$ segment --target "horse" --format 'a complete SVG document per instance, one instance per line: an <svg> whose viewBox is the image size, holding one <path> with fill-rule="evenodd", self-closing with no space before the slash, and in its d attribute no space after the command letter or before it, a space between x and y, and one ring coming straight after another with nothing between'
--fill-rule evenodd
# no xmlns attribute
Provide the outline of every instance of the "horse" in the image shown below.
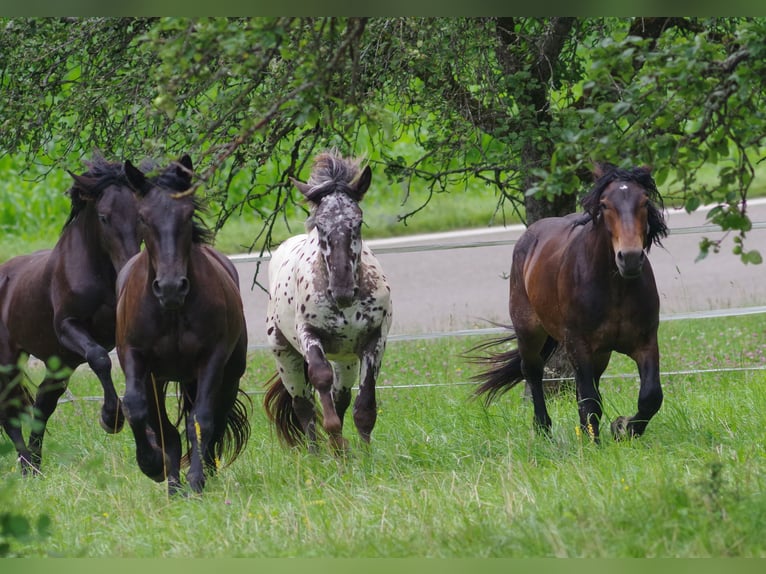
<svg viewBox="0 0 766 574"><path fill-rule="evenodd" d="M140 234L146 248L130 260L119 275L116 323L116 350L126 381L123 408L134 436L138 466L143 473L157 482L167 481L169 495L183 491L180 475L181 464L189 464L187 479L192 492L202 493L206 480L205 472L214 473L222 463L231 464L244 449L250 434L247 404L241 400L240 380L246 369L247 334L237 272L231 261L211 246L212 234L201 219L202 203L195 197L192 182L193 165L187 154L165 169L149 175L129 162L125 162L125 172L137 198ZM165 404L168 385L174 381L180 383L179 422L174 424L169 420ZM187 452L182 456L181 438L177 425L184 418Z"/></svg>
<svg viewBox="0 0 766 574"><path fill-rule="evenodd" d="M350 402L352 386L359 380L359 388L353 409L354 424L364 444L368 444L377 416L375 389L392 317L390 289L380 264L362 238L361 230L363 215L359 204L372 181L370 166L360 169L360 160L343 158L334 152L322 152L316 157L308 183L291 180L309 203L310 213L305 225L307 233L288 238L273 254L269 266L269 298L266 324L268 344L279 370L267 385L263 406L282 443L294 447L308 440L310 449L316 451L316 417L314 390L318 392L322 410L322 425L335 452L343 452L349 443L342 435L343 419Z"/></svg>
<svg viewBox="0 0 766 574"><path fill-rule="evenodd" d="M660 380L658 343L659 301L654 275L647 254L653 244L659 245L668 232L664 217L664 206L649 167L620 168L608 163L596 164L594 171L595 186L580 200L585 214L545 218L531 224L515 245L511 264L509 307L512 326L512 333L472 348L484 350L516 340L518 348L488 356L473 358L489 367L473 379L481 385L473 391L475 396L486 394L485 405L524 379L529 384L534 408L534 422L537 429L549 434L552 422L546 408L542 383L544 363L561 343L574 369L577 402L581 429L598 442L602 404L599 383L614 350L635 360L640 378L637 412L632 416L619 416L610 424L614 439L640 436L661 406L663 398Z"/></svg>
<svg viewBox="0 0 766 574"><path fill-rule="evenodd" d="M69 172L74 181L68 192L71 201L71 210L57 242L53 248L15 257L0 265L0 383L0 422L15 446L23 475L40 473L43 441L47 423L57 406L58 399L66 390L71 372L86 361L98 378L103 388L104 398L99 421L106 432L115 433L121 430L124 420L111 375L111 362L108 352L114 347L116 298L115 285L117 274L130 257L139 252L136 203L125 176L122 163L112 163L99 156L86 163L87 171L80 175ZM32 395L22 382L22 371L19 361L22 355L33 355L50 366L37 391L31 415L33 420L28 447L24 441L18 415L31 409ZM54 357L62 368L54 368Z"/></svg>

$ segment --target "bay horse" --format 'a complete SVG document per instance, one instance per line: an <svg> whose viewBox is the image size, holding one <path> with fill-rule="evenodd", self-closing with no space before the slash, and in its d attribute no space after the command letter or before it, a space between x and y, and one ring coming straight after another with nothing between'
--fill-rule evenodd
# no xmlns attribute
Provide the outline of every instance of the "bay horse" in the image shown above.
<svg viewBox="0 0 766 574"><path fill-rule="evenodd" d="M538 429L550 433L551 421L546 408L542 383L544 363L561 343L574 368L580 427L597 441L602 408L599 381L614 351L627 355L636 362L640 378L637 413L630 417L620 416L610 426L615 438L640 436L664 400L660 383L658 342L659 300L654 276L646 254L668 234L661 197L648 167L622 169L604 162L594 169L595 187L580 201L586 213L542 219L530 225L515 245L511 265L509 308L513 330L510 335L474 347L486 349L497 344L518 341L516 349L477 359L489 365L488 369L474 378L481 383L474 395L486 394L486 404L525 378L530 387L534 408L534 421Z"/></svg>
<svg viewBox="0 0 766 574"><path fill-rule="evenodd" d="M291 447L308 440L311 451L316 449L316 417L314 391L318 392L322 410L322 423L335 452L343 451L349 444L342 436L343 418L350 403L353 384L359 381L359 390L353 408L353 417L359 436L368 444L377 418L375 387L392 319L390 289L379 262L361 238L363 215L359 205L371 182L370 166L360 169L358 160L342 158L334 152L323 152L316 157L308 183L292 179L293 183L309 202L310 212L306 222L307 233L293 237L282 243L272 256L269 266L269 298L266 327L269 346L276 361L278 372L267 385L264 407L281 440Z"/></svg>
<svg viewBox="0 0 766 574"><path fill-rule="evenodd" d="M99 423L110 434L121 430L124 420L111 375L111 362L108 353L115 345L115 285L117 274L130 257L139 252L136 203L125 176L122 163L112 163L97 155L87 164L88 170L80 175L70 173L74 182L68 191L71 201L71 211L54 248L15 257L0 265L0 383L0 422L16 448L23 475L40 472L43 441L47 424L68 384L71 373L80 364L87 363L99 379L105 393ZM18 416L30 406L32 395L22 382L23 375L19 362L22 355L32 355L50 365L34 399L29 445L25 444ZM52 368L55 357L62 368Z"/></svg>
<svg viewBox="0 0 766 574"><path fill-rule="evenodd" d="M246 369L247 334L237 272L231 261L211 246L212 234L200 217L201 203L194 195L191 158L185 155L164 170L148 175L128 161L125 165L125 172L138 200L139 231L146 248L128 262L118 277L116 344L118 359L127 379L123 407L135 439L137 462L141 471L157 482L167 481L169 495L182 491L180 472L182 463L189 463L188 482L193 492L202 492L206 481L205 472L214 473L220 465L232 463L245 447L250 431L247 405L240 400L240 380ZM180 410L185 423L187 453L182 457L180 432L168 417L165 403L168 385L172 380L180 384Z"/></svg>

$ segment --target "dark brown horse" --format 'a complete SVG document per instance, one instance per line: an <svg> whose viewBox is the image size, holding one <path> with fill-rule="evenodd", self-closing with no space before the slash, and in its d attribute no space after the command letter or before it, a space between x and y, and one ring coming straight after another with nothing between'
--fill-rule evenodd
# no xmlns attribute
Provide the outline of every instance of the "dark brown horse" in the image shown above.
<svg viewBox="0 0 766 574"><path fill-rule="evenodd" d="M127 260L139 251L140 244L136 230L136 203L120 163L109 163L98 157L88 164L88 171L81 175L71 174L75 182L68 192L71 199L71 212L54 249L16 257L0 265L0 366L0 405L0 421L16 447L24 474L39 470L46 425L67 385L72 370L86 361L98 378L105 394L99 422L107 432L114 433L122 428L124 420L111 376L111 361L107 352L114 347L116 298L115 293L116 276ZM28 448L24 442L18 416L32 399L24 387L18 361L22 354L32 355L48 363L55 357L63 368L47 372L37 392L32 411L33 421Z"/></svg>
<svg viewBox="0 0 766 574"><path fill-rule="evenodd" d="M186 155L156 176L148 176L126 161L125 170L138 198L139 230L146 249L129 261L118 278L117 331L117 354L126 378L124 409L135 438L137 462L142 472L157 482L167 479L169 493L180 491L181 444L180 433L168 417L165 404L168 382L180 382L182 412L185 419L190 469L186 477L192 489L199 493L205 485L205 468L213 473L221 462L231 463L245 446L250 430L247 410L238 397L240 379L246 368L247 334L236 270L231 262L209 245L211 234L199 218L199 204L191 187L192 163Z"/></svg>
<svg viewBox="0 0 766 574"><path fill-rule="evenodd" d="M480 349L516 339L519 348L478 360L491 364L490 368L476 377L481 384L475 395L487 394L486 403L524 379L529 383L534 406L534 419L537 427L549 432L552 423L546 408L542 382L544 364L558 345L562 343L574 368L581 428L597 440L602 409L599 381L608 364L612 351L630 356L638 366L640 385L637 413L630 417L620 416L611 425L615 438L641 435L652 417L660 408L663 397L660 382L657 334L659 319L659 299L653 273L646 255L653 243L659 244L668 232L663 215L662 201L648 168L619 169L610 164L600 164L595 171L596 185L581 202L586 213L542 219L532 224L515 245L511 268L509 309L514 332L510 335L484 345Z"/></svg>

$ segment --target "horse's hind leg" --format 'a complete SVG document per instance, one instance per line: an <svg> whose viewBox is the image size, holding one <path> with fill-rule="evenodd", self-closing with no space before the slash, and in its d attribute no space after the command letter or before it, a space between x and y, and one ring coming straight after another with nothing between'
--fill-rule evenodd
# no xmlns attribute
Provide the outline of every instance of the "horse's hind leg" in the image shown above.
<svg viewBox="0 0 766 574"><path fill-rule="evenodd" d="M377 420L376 383L380 369L385 348L385 337L379 333L379 336L370 341L362 352L359 386L359 392L354 405L354 421L360 436L365 442L370 443L371 434Z"/></svg>
<svg viewBox="0 0 766 574"><path fill-rule="evenodd" d="M302 355L289 345L288 347L272 347L272 353L277 364L279 376L285 388L292 398L292 407L301 425L301 429L308 439L310 449L314 450L316 443L316 414L314 404L313 388L308 383L304 359Z"/></svg>
<svg viewBox="0 0 766 574"><path fill-rule="evenodd" d="M33 464L31 453L23 437L21 420L19 415L31 406L31 401L26 391L22 386L21 373L17 367L3 367L3 372L0 373L0 423L16 449L21 468L22 475L26 476L39 473L39 468Z"/></svg>
<svg viewBox="0 0 766 574"><path fill-rule="evenodd" d="M521 358L521 368L522 374L528 385L533 402L534 416L534 425L536 430L547 435L551 432L552 422L547 409L543 386L543 382L546 347L546 343L555 344L554 340L549 338L545 332L540 329L515 329L517 337L518 351Z"/></svg>
<svg viewBox="0 0 766 574"><path fill-rule="evenodd" d="M66 390L69 378L69 374L65 376L47 373L39 387L35 399L33 413L33 422L29 440L29 446L33 465L39 469L41 464L43 441L48 421L57 407L59 398ZM67 373L72 372L67 368Z"/></svg>
<svg viewBox="0 0 766 574"><path fill-rule="evenodd" d="M609 360L609 354L590 356L587 351L570 346L567 350L575 371L577 402L581 428L584 433L592 438L594 442L598 442L600 433L600 421L602 414L602 399L597 383Z"/></svg>
<svg viewBox="0 0 766 574"><path fill-rule="evenodd" d="M345 414L350 404L352 388L359 376L359 361L356 359L345 361L338 361L333 365L335 374L332 392L333 399L336 413L340 419L341 427L343 426Z"/></svg>

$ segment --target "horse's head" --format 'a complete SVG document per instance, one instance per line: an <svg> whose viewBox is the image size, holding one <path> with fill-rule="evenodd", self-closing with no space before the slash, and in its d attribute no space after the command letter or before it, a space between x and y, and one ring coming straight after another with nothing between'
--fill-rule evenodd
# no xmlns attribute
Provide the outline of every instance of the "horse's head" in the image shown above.
<svg viewBox="0 0 766 574"><path fill-rule="evenodd" d="M293 183L311 204L311 213L306 224L308 230L316 230L320 250L326 266L328 278L328 295L340 309L348 307L359 294L359 275L358 270L362 247L362 211L358 204L371 184L371 170L369 166L359 170L356 162L341 159L328 153L318 155L309 183L304 183L293 179Z"/></svg>
<svg viewBox="0 0 766 574"><path fill-rule="evenodd" d="M630 170L624 170L610 164L599 164L594 173L596 180L596 186L582 201L583 208L590 214L596 228L604 228L609 235L617 269L621 276L628 279L640 276L646 256L653 242L659 244L662 237L666 237L668 232L662 212L662 201L651 175L651 168L641 167Z"/></svg>
<svg viewBox="0 0 766 574"><path fill-rule="evenodd" d="M150 264L153 271L152 290L162 306L167 309L176 309L182 306L191 287L187 274L188 263L193 243L209 239L208 233L194 217L198 207L192 187L192 163L188 155L185 155L158 174L146 174L126 160L125 172L138 200L139 232L144 241Z"/></svg>
<svg viewBox="0 0 766 574"><path fill-rule="evenodd" d="M72 209L64 228L80 219L88 229L95 232L101 251L107 254L116 272L122 268L129 258L140 251L140 239L137 232L137 206L124 172L122 163L109 163L99 156L87 163L89 170L84 174L80 175L69 172L74 182L68 192L72 202Z"/></svg>

